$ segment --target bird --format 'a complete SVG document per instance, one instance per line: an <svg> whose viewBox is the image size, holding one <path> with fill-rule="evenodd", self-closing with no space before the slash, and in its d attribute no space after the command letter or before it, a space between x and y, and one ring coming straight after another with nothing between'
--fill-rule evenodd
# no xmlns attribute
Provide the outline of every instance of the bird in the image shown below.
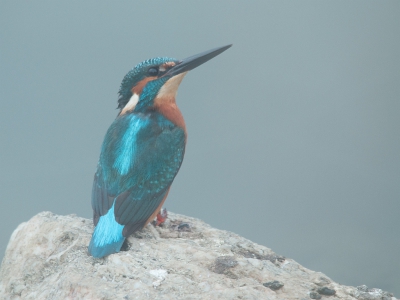
<svg viewBox="0 0 400 300"><path fill-rule="evenodd" d="M93 182L91 204L93 211L93 222L95 227L88 248L88 253L95 258L101 258L120 251L125 239L134 232L141 229L154 219L159 213L168 194L172 183L180 168L184 157L187 135L184 119L176 103L176 96L178 88L184 76L190 71L223 52L233 45L221 46L181 60L168 57L158 57L146 60L138 64L126 74L121 83L119 91L118 106L119 112L116 118L108 129L101 147L101 151Z"/></svg>

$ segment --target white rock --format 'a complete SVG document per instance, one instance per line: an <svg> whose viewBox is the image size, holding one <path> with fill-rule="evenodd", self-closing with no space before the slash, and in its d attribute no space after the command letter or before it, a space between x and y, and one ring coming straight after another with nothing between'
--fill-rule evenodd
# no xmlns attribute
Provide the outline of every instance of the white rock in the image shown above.
<svg viewBox="0 0 400 300"><path fill-rule="evenodd" d="M58 216L49 212L44 212L35 216L28 222L20 224L11 236L0 270L0 299L219 299L309 299L309 292L315 292L320 288L327 287L336 291L336 297L343 299L357 299L366 294L378 297L388 294L377 289L364 292L353 287L339 285L321 273L308 270L292 260L280 257L266 247L254 243L233 233L215 229L199 220L169 212L169 218L163 227L147 227L127 239L131 245L130 250L111 255L101 259L96 259L88 255L87 248L93 229L92 221L74 216ZM262 284L277 281L285 284L282 288L275 291ZM182 222L190 224L190 230L179 232L178 225Z"/></svg>
<svg viewBox="0 0 400 300"><path fill-rule="evenodd" d="M166 270L161 269L158 269L154 270L150 270L149 273L154 276L162 280L164 280L167 275L168 274Z"/></svg>

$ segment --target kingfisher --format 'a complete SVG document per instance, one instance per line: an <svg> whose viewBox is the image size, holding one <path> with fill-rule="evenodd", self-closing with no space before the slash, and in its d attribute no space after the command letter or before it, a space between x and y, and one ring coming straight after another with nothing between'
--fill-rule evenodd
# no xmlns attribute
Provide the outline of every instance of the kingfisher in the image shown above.
<svg viewBox="0 0 400 300"><path fill-rule="evenodd" d="M183 78L188 72L223 52L233 45L228 45L206 51L182 60L166 57L158 57L141 62L128 72L122 81L119 92L118 106L119 112L116 118L107 131L101 148L101 152L93 182L91 203L93 211L93 220L95 228L88 248L89 254L94 257L99 258L119 252L126 238L136 231L141 229L154 219L159 213L170 189L172 183L179 170L183 160L187 136L185 121L176 103L177 90Z"/></svg>

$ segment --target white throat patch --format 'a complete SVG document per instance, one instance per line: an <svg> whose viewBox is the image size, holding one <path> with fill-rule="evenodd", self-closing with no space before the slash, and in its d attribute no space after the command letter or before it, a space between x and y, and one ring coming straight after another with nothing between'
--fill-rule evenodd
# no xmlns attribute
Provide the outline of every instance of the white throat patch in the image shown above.
<svg viewBox="0 0 400 300"><path fill-rule="evenodd" d="M187 73L188 72L184 72L184 73L179 74L169 79L161 88L158 93L157 98L161 98L165 97L169 98L170 97L175 97L179 86L183 78Z"/></svg>

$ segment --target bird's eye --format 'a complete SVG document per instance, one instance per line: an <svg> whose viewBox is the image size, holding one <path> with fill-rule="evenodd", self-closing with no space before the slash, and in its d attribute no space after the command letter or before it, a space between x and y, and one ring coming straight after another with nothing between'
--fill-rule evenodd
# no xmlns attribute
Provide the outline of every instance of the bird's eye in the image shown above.
<svg viewBox="0 0 400 300"><path fill-rule="evenodd" d="M148 75L151 76L157 76L159 71L158 68L153 67L148 70Z"/></svg>

